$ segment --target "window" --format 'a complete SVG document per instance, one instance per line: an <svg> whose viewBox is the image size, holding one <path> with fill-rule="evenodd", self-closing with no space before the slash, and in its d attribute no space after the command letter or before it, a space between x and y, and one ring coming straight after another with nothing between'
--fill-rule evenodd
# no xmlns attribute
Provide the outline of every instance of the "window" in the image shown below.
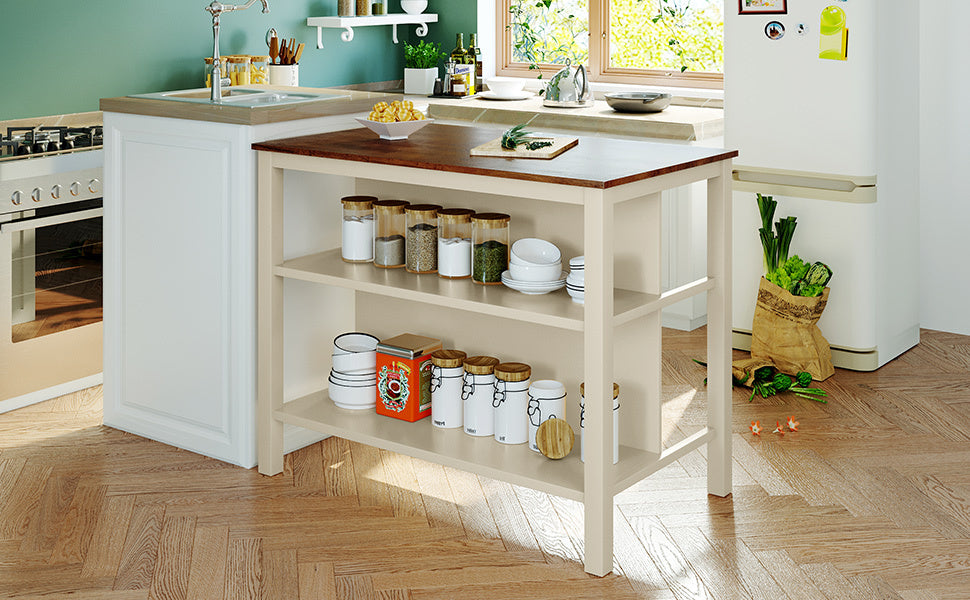
<svg viewBox="0 0 970 600"><path fill-rule="evenodd" d="M497 0L497 74L516 76L538 76L537 68L544 78L551 76L568 57L573 64L585 64L592 81L665 85L670 86L721 88L723 80L723 0Z"/></svg>

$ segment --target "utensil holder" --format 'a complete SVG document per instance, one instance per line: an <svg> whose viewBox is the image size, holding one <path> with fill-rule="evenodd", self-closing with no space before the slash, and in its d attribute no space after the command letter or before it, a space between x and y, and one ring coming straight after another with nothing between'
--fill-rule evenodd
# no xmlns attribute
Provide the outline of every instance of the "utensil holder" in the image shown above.
<svg viewBox="0 0 970 600"><path fill-rule="evenodd" d="M272 64L268 65L269 71L269 84L281 86L299 86L299 64L289 65L278 65Z"/></svg>

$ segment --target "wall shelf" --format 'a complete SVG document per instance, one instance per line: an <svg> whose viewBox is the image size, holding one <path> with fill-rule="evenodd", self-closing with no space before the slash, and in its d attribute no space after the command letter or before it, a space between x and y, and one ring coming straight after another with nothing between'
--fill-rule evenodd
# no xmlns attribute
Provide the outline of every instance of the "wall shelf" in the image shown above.
<svg viewBox="0 0 970 600"><path fill-rule="evenodd" d="M317 27L317 49L323 49L322 30L326 28L344 29L340 36L343 41L349 42L354 39L354 27L392 25L392 40L395 44L399 43L397 29L398 25L407 25L412 24L417 25L415 32L419 37L427 36L429 23L434 23L438 21L438 15L429 13L415 14L402 14L395 14L353 17L313 17L307 18L307 26Z"/></svg>

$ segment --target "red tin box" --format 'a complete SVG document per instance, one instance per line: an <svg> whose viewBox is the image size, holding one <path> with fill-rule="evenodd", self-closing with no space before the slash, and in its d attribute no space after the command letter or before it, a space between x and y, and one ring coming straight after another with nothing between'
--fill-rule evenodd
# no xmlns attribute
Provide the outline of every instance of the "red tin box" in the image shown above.
<svg viewBox="0 0 970 600"><path fill-rule="evenodd" d="M376 362L377 376L377 396L376 413L410 422L414 422L431 415L431 353L442 348L442 342L437 339L411 334L403 334L380 342L377 346Z"/></svg>

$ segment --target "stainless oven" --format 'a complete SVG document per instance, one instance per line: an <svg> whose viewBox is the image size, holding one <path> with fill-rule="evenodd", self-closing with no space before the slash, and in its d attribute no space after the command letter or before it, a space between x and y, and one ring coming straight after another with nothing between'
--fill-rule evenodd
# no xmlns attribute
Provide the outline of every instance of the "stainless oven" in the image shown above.
<svg viewBox="0 0 970 600"><path fill-rule="evenodd" d="M100 383L102 364L102 172L103 152L100 148L100 127L9 127L5 137L0 130L0 206L0 413Z"/></svg>

